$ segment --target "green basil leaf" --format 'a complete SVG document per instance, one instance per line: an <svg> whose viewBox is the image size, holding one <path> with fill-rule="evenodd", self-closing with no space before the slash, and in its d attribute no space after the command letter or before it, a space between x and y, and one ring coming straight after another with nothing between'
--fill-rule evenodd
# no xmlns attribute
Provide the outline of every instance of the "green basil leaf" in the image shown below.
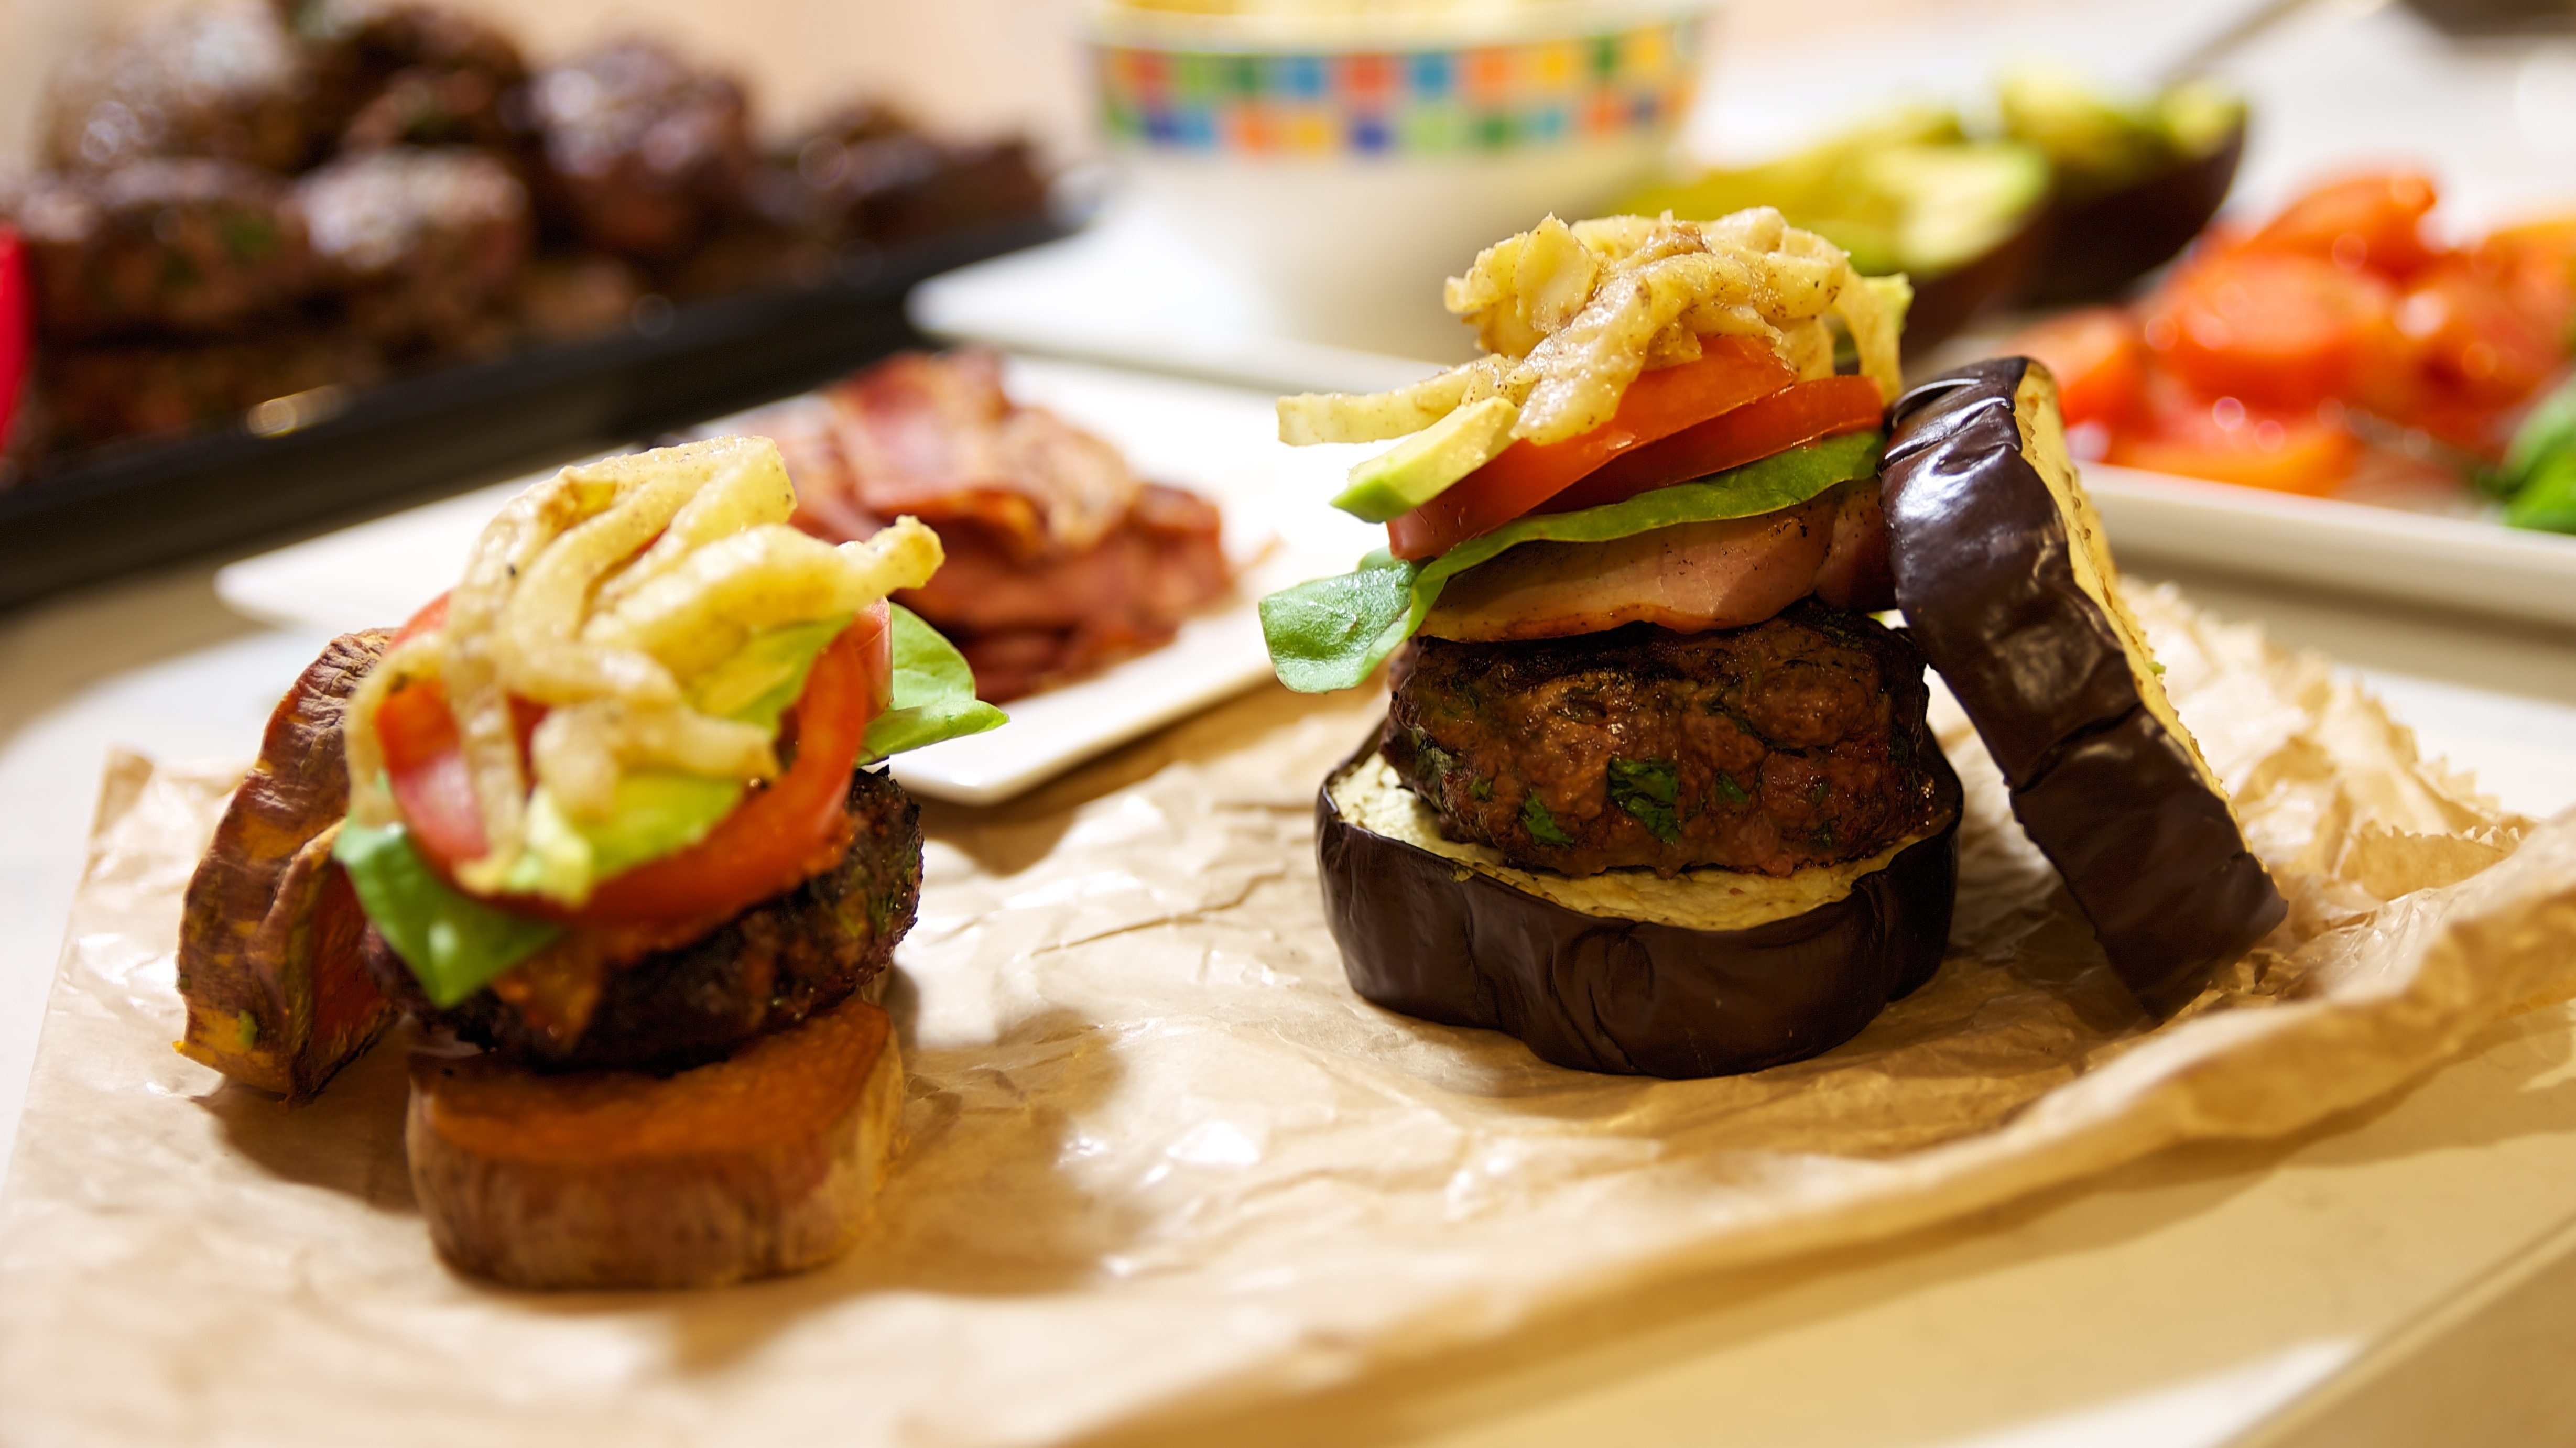
<svg viewBox="0 0 2576 1448"><path fill-rule="evenodd" d="M1607 787L1611 801L1641 823L1662 842L1676 845L1681 839L1676 805L1680 794L1677 767L1669 761L1612 758L1607 765Z"/></svg>
<svg viewBox="0 0 2576 1448"><path fill-rule="evenodd" d="M874 760L950 738L984 732L1008 722L1005 712L976 698L972 670L960 653L932 627L901 605L891 605L893 673L890 707L870 723L864 736L863 758Z"/></svg>
<svg viewBox="0 0 2576 1448"><path fill-rule="evenodd" d="M1573 839L1555 821L1551 812L1534 790L1525 797L1521 813L1522 823L1534 839L1546 844L1563 846L1573 844Z"/></svg>
<svg viewBox="0 0 2576 1448"><path fill-rule="evenodd" d="M432 1002L442 1008L460 1003L500 974L544 948L564 932L560 925L511 914L456 891L428 867L401 826L378 829L344 820L334 846L334 858L343 865L369 921L411 969Z"/></svg>
<svg viewBox="0 0 2576 1448"><path fill-rule="evenodd" d="M1275 671L1285 685L1302 693L1356 687L1419 627L1450 578L1527 541L1604 542L1678 524L1756 516L1803 503L1841 482L1876 475L1884 438L1873 431L1825 439L1699 480L1652 490L1621 502L1568 513L1525 515L1420 565L1397 560L1383 550L1371 553L1352 573L1303 583L1264 598L1258 607Z"/></svg>

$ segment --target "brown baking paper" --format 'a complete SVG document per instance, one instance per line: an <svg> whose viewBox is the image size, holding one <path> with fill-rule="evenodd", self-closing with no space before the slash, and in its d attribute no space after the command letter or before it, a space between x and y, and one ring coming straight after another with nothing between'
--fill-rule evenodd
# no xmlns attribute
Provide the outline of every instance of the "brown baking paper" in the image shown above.
<svg viewBox="0 0 2576 1448"><path fill-rule="evenodd" d="M2177 1020L2155 1029L2129 1005L2049 871L2010 822L1993 768L1947 701L1936 722L1968 785L1960 909L1950 957L1935 982L1823 1058L1738 1079L1680 1082L1584 1075L1539 1064L1513 1039L1394 1017L1351 994L1320 914L1311 845L1313 790L1374 720L1379 701L1255 694L1003 810L932 809L923 907L891 995L909 1066L908 1150L868 1237L839 1265L799 1278L699 1294L527 1296L456 1278L432 1255L401 1157L399 1035L294 1113L180 1058L171 958L180 891L230 784L230 772L113 761L0 1219L0 1399L11 1436L50 1443L195 1440L410 1443L1034 1443L1160 1409L1312 1387L1655 1275L1886 1237L2197 1138L2282 1134L2407 1082L2504 1013L2576 992L2576 811L2544 825L2502 812L2416 753L2410 735L2323 663L2197 616L2171 592L2136 593L2174 691L2293 904L2288 925Z"/></svg>

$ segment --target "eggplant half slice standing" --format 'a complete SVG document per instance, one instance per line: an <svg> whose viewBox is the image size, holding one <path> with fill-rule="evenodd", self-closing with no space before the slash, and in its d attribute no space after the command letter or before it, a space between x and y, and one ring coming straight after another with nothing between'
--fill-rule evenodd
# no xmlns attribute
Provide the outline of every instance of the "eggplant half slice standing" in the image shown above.
<svg viewBox="0 0 2576 1448"><path fill-rule="evenodd" d="M1522 1039L1543 1061L1587 1071L1689 1078L1741 1073L1812 1056L1852 1037L1885 1007L1930 979L1943 956L1956 893L1959 781L1936 753L1933 766L1944 807L1940 827L1862 862L1811 869L1785 879L1698 870L1671 882L1629 870L1584 880L1512 870L1486 850L1439 840L1426 810L1377 754L1377 730L1366 745L1328 778L1317 799L1319 865L1328 922L1357 993L1389 1010L1448 1024L1497 1029ZM1415 824L1389 817L1420 809Z"/></svg>
<svg viewBox="0 0 2576 1448"><path fill-rule="evenodd" d="M2174 712L2137 624L2118 599L2109 547L2064 446L2054 378L2030 358L2000 358L1960 368L1912 389L1895 403L1882 477L1895 591L1917 647L1948 684L1994 755L2026 833L2057 867L2116 971L2149 1009L2169 1014L2281 922L2287 908L2263 865L2248 851L2225 789Z"/></svg>

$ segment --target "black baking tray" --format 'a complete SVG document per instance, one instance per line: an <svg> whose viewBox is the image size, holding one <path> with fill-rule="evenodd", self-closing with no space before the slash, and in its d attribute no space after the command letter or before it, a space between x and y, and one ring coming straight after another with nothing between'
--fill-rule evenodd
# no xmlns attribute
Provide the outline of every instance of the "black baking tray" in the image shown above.
<svg viewBox="0 0 2576 1448"><path fill-rule="evenodd" d="M1064 235L1057 221L1033 219L880 250L848 248L830 280L659 309L641 308L629 332L394 379L332 399L305 395L306 408L329 413L294 426L294 409L253 412L271 431L253 432L250 417L226 430L153 443L110 445L64 461L0 496L0 609L70 587L487 475L502 464L528 464L666 430L802 390L921 340L904 321L903 300L913 284L938 272Z"/></svg>

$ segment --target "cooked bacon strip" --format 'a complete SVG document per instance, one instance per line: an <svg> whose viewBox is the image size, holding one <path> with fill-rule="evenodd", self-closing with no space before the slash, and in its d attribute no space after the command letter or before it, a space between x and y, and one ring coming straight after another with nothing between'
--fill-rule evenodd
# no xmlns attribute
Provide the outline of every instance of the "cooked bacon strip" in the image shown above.
<svg viewBox="0 0 2576 1448"><path fill-rule="evenodd" d="M1114 447L1043 409L1017 406L1002 392L998 354L971 349L940 358L905 353L826 392L838 420L836 439L860 503L880 517L911 513L934 523L977 520L1020 558L1079 552L1097 544L1133 505L1140 486Z"/></svg>
<svg viewBox="0 0 2576 1448"><path fill-rule="evenodd" d="M1001 393L996 355L969 351L939 357L905 354L817 395L771 407L740 425L777 440L799 492L795 525L832 541L869 536L887 517L910 512L939 532L947 559L930 586L895 596L951 637L975 669L980 696L999 703L1170 640L1181 622L1230 586L1218 510L1192 493L1136 480L1112 447L1042 409L1019 407Z"/></svg>

